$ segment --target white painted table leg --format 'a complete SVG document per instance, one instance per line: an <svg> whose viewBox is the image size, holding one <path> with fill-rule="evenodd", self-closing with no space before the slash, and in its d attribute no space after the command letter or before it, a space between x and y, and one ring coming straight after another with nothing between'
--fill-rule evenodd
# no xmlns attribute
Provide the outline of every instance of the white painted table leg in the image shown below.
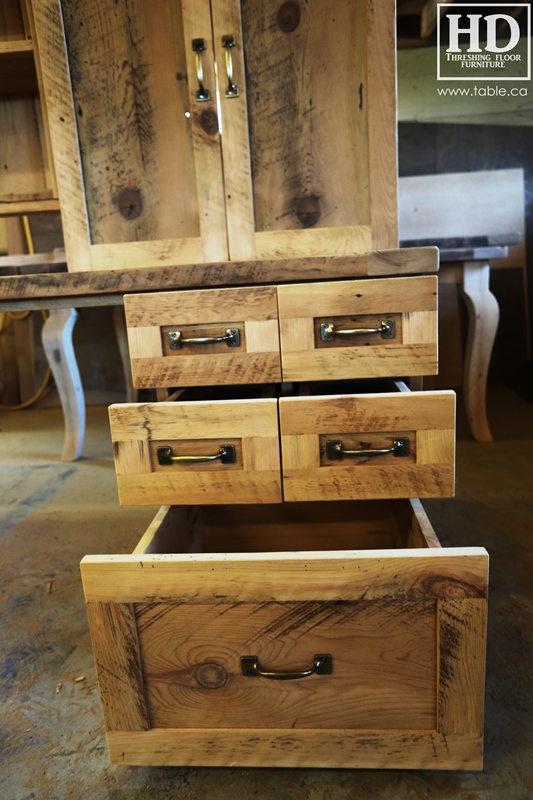
<svg viewBox="0 0 533 800"><path fill-rule="evenodd" d="M51 309L42 329L42 342L59 394L65 421L65 441L62 456L63 461L74 461L80 457L85 433L85 407L83 389L73 347L72 334L78 313L72 308Z"/></svg>
<svg viewBox="0 0 533 800"><path fill-rule="evenodd" d="M499 320L499 307L496 299L489 289L490 266L488 262L464 262L463 267L463 282L462 287L468 311L469 320L467 346L465 360L464 385L466 408L471 431L476 441L489 442L493 439L488 423L486 411L486 386L491 354L495 339Z"/></svg>

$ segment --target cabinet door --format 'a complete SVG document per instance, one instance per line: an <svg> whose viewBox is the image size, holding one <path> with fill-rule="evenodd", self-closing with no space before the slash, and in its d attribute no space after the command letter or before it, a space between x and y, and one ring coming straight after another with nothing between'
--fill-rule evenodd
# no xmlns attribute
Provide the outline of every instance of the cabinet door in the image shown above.
<svg viewBox="0 0 533 800"><path fill-rule="evenodd" d="M97 0L81 3L71 0L37 0L36 13L48 89L54 108L54 135L59 161L61 206L68 239L66 243L70 269L110 269L227 260L220 135L216 106L215 72L209 0L159 0L156 10L143 0ZM204 41L204 49L193 53L193 40ZM199 96L200 82L209 95ZM64 35L67 55L61 45Z"/></svg>
<svg viewBox="0 0 533 800"><path fill-rule="evenodd" d="M268 258L351 253L397 246L395 83L395 9L392 0L341 0L309 3L266 0L212 0L214 41L219 80L229 248L231 259ZM235 38L234 47L223 46L229 35ZM237 89L227 95L229 83ZM231 64L228 76L224 63Z"/></svg>

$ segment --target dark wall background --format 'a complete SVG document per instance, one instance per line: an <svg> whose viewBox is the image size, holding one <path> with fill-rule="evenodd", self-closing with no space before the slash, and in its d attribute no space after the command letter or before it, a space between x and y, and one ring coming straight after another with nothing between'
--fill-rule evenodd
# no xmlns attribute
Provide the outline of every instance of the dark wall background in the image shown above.
<svg viewBox="0 0 533 800"><path fill-rule="evenodd" d="M409 176L523 167L525 179L526 244L528 264L529 308L533 307L533 130L525 126L503 126L413 123L400 123L398 127L399 149L399 176ZM523 289L519 270L508 269L491 272L491 288L500 305L500 322L489 374L489 382L503 382L533 400L533 372L527 354L533 343L527 338L525 317L523 307Z"/></svg>

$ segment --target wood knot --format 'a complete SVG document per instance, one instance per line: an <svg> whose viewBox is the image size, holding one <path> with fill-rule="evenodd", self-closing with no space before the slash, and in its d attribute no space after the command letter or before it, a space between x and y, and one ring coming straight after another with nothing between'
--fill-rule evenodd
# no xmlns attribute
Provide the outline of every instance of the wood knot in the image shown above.
<svg viewBox="0 0 533 800"><path fill-rule="evenodd" d="M218 117L215 111L211 109L206 109L202 111L200 118L200 125L203 130L208 136L214 136L219 133Z"/></svg>
<svg viewBox="0 0 533 800"><path fill-rule="evenodd" d="M485 594L482 589L475 585L450 576L437 575L424 580L424 590L429 595L440 599L447 600L470 598L483 598Z"/></svg>
<svg viewBox="0 0 533 800"><path fill-rule="evenodd" d="M278 9L278 23L280 30L286 33L290 33L297 29L300 23L301 15L299 4L295 2L286 2Z"/></svg>
<svg viewBox="0 0 533 800"><path fill-rule="evenodd" d="M313 196L304 196L298 200L295 211L297 217L299 221L304 228L314 227L320 218L321 214L318 199Z"/></svg>
<svg viewBox="0 0 533 800"><path fill-rule="evenodd" d="M138 189L132 188L126 188L120 194L118 200L118 206L120 214L128 221L137 219L142 214L143 208L143 202L141 193Z"/></svg>
<svg viewBox="0 0 533 800"><path fill-rule="evenodd" d="M195 679L200 686L207 689L217 689L223 686L227 681L227 673L220 665L213 663L206 663L196 667L194 674Z"/></svg>

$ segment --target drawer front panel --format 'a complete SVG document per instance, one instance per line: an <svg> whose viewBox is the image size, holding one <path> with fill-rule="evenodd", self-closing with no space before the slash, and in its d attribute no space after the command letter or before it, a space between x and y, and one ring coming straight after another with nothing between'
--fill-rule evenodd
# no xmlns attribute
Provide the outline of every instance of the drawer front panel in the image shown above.
<svg viewBox="0 0 533 800"><path fill-rule="evenodd" d="M289 501L452 496L454 492L455 436L455 396L454 392L402 393L395 394L352 395L288 398L280 399L280 420L284 498Z"/></svg>
<svg viewBox="0 0 533 800"><path fill-rule="evenodd" d="M280 382L281 376L276 291L275 287L254 287L248 288L203 290L186 292L168 292L145 295L131 295L124 298L134 386L141 388L158 387L220 385Z"/></svg>
<svg viewBox="0 0 533 800"><path fill-rule="evenodd" d="M110 407L110 421L120 502L124 505L151 505L181 503L273 503L281 502L281 485L277 406L276 399L250 401L227 401L183 403L118 404ZM183 456L212 460L183 461Z"/></svg>
<svg viewBox="0 0 533 800"><path fill-rule="evenodd" d="M435 686L437 673L436 644L436 601L410 603L402 601L385 608L381 602L322 602L318 600L298 603L219 603L198 605L138 604L135 608L149 718L154 728L317 728L434 730L436 722ZM243 676L241 657L256 656L260 669L279 672L308 670L313 664L314 654L331 654L332 674L314 674L304 678L283 680Z"/></svg>
<svg viewBox="0 0 533 800"><path fill-rule="evenodd" d="M332 380L410 375L428 375L437 373L437 279L433 276L388 279L299 284L278 287L278 295L283 379L287 381Z"/></svg>
<svg viewBox="0 0 533 800"><path fill-rule="evenodd" d="M382 528L392 530L404 524L408 530L396 530L402 542L418 541L413 549L235 553L231 548L241 540L239 530L225 553L188 554L179 552L203 526L224 524L225 509L219 508L211 521L179 507L157 517L165 552L157 551L157 530L133 556L89 556L82 561L82 574L111 757L122 764L301 766L472 769L481 768L488 554L481 548L440 548L419 503L386 504L382 511ZM319 654L331 655L331 670L282 680L243 674L242 656L256 656L260 672L309 671ZM284 523L289 528L309 517L312 525L322 525L323 541L335 545L335 520L323 520L314 502L295 519L292 506ZM351 510L354 519L353 546L361 542L359 504L340 504L343 527ZM239 528L237 507L226 508L233 526ZM256 523L264 525L264 507L257 507ZM374 504L369 515L373 530L377 515ZM250 506L240 522L246 529Z"/></svg>

